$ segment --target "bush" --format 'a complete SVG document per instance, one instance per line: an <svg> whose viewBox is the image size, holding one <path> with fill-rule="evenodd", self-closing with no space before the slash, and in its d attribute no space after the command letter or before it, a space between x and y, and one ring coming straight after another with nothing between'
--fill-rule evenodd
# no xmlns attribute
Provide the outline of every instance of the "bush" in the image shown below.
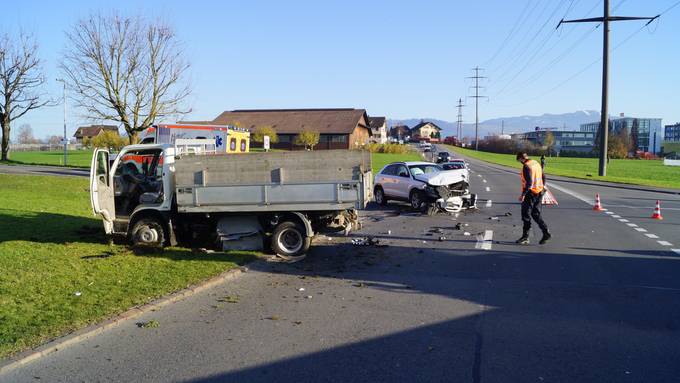
<svg viewBox="0 0 680 383"><path fill-rule="evenodd" d="M105 130L91 140L91 145L94 147L111 149L117 151L127 144L127 141L125 137L121 137L118 133L113 131Z"/></svg>
<svg viewBox="0 0 680 383"><path fill-rule="evenodd" d="M399 154L403 154L408 153L412 151L408 145L404 145L391 143L380 144L376 143L372 143L365 146L365 149L373 153L382 153Z"/></svg>
<svg viewBox="0 0 680 383"><path fill-rule="evenodd" d="M320 137L320 133L316 131L308 130L303 130L295 137L294 144L299 145L306 147L304 149L313 150L314 146L318 144Z"/></svg>
<svg viewBox="0 0 680 383"><path fill-rule="evenodd" d="M278 136L276 131L273 127L269 126L257 126L252 133L251 137L254 142L260 143L264 143L264 137L269 135L271 143L278 143Z"/></svg>

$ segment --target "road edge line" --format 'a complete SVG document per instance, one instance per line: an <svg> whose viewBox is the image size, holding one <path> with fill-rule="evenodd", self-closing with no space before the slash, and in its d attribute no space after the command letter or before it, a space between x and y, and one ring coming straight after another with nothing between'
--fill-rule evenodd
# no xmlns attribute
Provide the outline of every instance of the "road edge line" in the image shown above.
<svg viewBox="0 0 680 383"><path fill-rule="evenodd" d="M63 336L52 340L32 350L26 351L8 359L0 361L0 376L10 371L40 358L76 344L115 327L129 320L140 316L144 314L182 300L213 287L236 278L248 270L244 265L223 272L213 277L145 304L130 309L113 317Z"/></svg>

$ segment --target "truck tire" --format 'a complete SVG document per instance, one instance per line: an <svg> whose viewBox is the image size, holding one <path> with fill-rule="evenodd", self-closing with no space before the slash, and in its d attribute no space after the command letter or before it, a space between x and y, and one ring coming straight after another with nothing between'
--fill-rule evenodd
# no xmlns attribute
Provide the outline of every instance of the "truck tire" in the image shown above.
<svg viewBox="0 0 680 383"><path fill-rule="evenodd" d="M409 197L409 201L411 205L412 208L416 210L422 211L424 204L425 206L424 194L419 190L414 190L416 189L412 190Z"/></svg>
<svg viewBox="0 0 680 383"><path fill-rule="evenodd" d="M166 233L163 224L154 218L142 218L135 223L130 234L130 239L134 247L161 248L165 245Z"/></svg>
<svg viewBox="0 0 680 383"><path fill-rule="evenodd" d="M272 235L271 242L271 247L273 252L280 255L289 257L294 256L299 256L304 254L309 250L311 243L311 238L306 236L305 229L300 225L294 222L288 221L284 221L276 226Z"/></svg>
<svg viewBox="0 0 680 383"><path fill-rule="evenodd" d="M387 205L388 200L387 199L381 186L376 186L374 190L374 196L375 202L379 205L383 206Z"/></svg>

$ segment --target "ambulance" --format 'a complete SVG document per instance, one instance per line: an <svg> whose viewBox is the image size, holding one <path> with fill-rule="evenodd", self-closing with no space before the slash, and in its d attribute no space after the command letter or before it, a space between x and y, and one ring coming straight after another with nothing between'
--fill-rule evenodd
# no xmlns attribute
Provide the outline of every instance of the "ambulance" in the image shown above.
<svg viewBox="0 0 680 383"><path fill-rule="evenodd" d="M149 127L140 134L140 144L168 144L175 145L178 139L183 140L207 139L214 140L214 148L217 153L245 153L249 152L249 146L250 134L247 130L227 125L202 125L180 124L160 124Z"/></svg>

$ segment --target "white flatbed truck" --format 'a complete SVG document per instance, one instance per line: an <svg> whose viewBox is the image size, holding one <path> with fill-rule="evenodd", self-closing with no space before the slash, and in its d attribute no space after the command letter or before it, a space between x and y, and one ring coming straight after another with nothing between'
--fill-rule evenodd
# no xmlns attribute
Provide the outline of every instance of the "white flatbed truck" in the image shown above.
<svg viewBox="0 0 680 383"><path fill-rule="evenodd" d="M347 230L358 225L357 210L363 209L372 197L371 157L369 152L341 150L224 154L211 154L167 144L142 144L124 147L110 164L108 150L96 149L91 164L90 187L93 212L101 217L107 234L126 236L134 246L160 247L179 244L225 249L259 250L268 245L275 253L285 256L298 256L306 253L316 232L331 228Z"/></svg>

